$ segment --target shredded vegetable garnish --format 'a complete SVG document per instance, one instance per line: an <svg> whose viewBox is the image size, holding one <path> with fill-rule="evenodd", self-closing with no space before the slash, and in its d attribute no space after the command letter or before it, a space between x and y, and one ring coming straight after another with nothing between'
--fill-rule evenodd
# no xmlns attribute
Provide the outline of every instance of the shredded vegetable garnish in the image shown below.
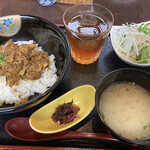
<svg viewBox="0 0 150 150"><path fill-rule="evenodd" d="M133 62L141 64L146 64L150 63L150 22L145 22L147 23L135 24L125 24L113 31L113 35L115 36L114 45L117 51L125 58Z"/></svg>
<svg viewBox="0 0 150 150"><path fill-rule="evenodd" d="M80 110L79 107L78 107L75 105L73 105L73 99L71 102L65 103L61 105L60 105L57 107L55 113L51 116L53 117L51 117L54 122L60 122L60 124L66 124L71 122L76 118L80 118L76 115L79 110Z"/></svg>

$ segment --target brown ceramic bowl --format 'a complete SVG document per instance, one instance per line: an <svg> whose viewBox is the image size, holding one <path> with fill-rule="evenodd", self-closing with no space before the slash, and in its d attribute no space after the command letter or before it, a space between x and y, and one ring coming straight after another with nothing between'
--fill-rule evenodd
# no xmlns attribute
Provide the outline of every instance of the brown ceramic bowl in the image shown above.
<svg viewBox="0 0 150 150"><path fill-rule="evenodd" d="M19 112L30 108L40 103L46 99L50 94L59 84L62 80L69 66L70 58L70 50L68 42L65 35L61 29L56 25L50 21L44 19L36 16L26 15L15 15L13 16L7 16L0 18L0 45L6 43L9 39L13 39L13 42L20 41L26 41L33 40L41 46L43 50L48 52L50 56L50 54L54 54L56 63L55 63L57 70L58 79L57 80L49 89L42 94L34 94L36 95L30 97L28 102L17 106L5 105L2 107L0 107L0 114Z"/></svg>
<svg viewBox="0 0 150 150"><path fill-rule="evenodd" d="M104 90L111 84L115 82L121 81L125 81L134 82L149 90L150 88L150 74L144 71L138 69L128 68L123 68L125 69L120 69L113 71L109 73L100 81L98 86L96 90L96 92L95 103L97 112L100 118L100 119L106 127L106 129L108 129L112 135L122 141L135 144L142 145L150 144L150 138L145 139L141 140L132 140L125 138L118 134L114 131L113 130L110 125L106 123L101 112L100 107L99 109L99 104L101 99L100 98Z"/></svg>

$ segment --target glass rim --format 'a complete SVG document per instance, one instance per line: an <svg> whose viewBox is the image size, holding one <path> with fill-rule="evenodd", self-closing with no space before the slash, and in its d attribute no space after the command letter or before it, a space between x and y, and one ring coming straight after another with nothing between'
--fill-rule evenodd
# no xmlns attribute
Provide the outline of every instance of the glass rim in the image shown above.
<svg viewBox="0 0 150 150"><path fill-rule="evenodd" d="M66 9L63 15L63 22L65 27L70 31L78 35L84 35L82 34L77 32L72 30L73 29L70 29L66 23L65 19L65 15L68 11L69 10L76 7L84 5L92 6L93 5L98 6L106 10L110 15L112 19L111 24L104 32L97 34L96 33L96 37L98 35L103 35L109 31L112 27L114 23L114 17L112 13L109 9L102 5L94 3L79 3L81 4L77 4L70 7Z"/></svg>

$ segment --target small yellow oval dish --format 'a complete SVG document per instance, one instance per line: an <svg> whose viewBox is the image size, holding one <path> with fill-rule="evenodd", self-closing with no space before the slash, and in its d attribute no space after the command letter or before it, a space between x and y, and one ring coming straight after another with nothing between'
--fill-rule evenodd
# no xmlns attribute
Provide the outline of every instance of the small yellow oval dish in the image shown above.
<svg viewBox="0 0 150 150"><path fill-rule="evenodd" d="M30 116L29 121L31 128L37 132L46 134L59 132L67 129L73 126L78 123L82 120L91 112L95 105L95 91L96 91L94 87L90 85L84 85L73 89L56 99L44 106L39 109ZM78 111L77 116L80 118L75 118L72 122L65 124L60 124L58 121L57 123L52 120L51 117L52 115L55 111L58 106L68 102L71 102L73 99L73 104L74 104L80 108L79 113Z"/></svg>

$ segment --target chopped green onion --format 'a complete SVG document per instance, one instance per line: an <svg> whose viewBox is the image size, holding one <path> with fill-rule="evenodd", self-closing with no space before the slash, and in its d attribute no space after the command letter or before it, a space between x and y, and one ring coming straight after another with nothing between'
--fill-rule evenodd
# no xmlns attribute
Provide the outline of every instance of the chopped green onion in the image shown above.
<svg viewBox="0 0 150 150"><path fill-rule="evenodd" d="M132 52L134 47L133 46L132 44L130 51L131 52Z"/></svg>
<svg viewBox="0 0 150 150"><path fill-rule="evenodd" d="M122 51L121 52L121 53L126 55L128 53L126 53Z"/></svg>
<svg viewBox="0 0 150 150"><path fill-rule="evenodd" d="M144 64L148 63L149 58L150 59L148 47L146 46L142 48L139 55L136 56L136 61L139 61L141 63L146 63Z"/></svg>
<svg viewBox="0 0 150 150"><path fill-rule="evenodd" d="M5 61L3 59L7 56L9 55L7 54L0 54L0 64L1 64Z"/></svg>
<svg viewBox="0 0 150 150"><path fill-rule="evenodd" d="M139 28L138 29L139 32L143 32L147 35L148 34L150 34L150 28L147 26L150 26L150 23L146 23L148 24L143 25L145 24L141 24Z"/></svg>
<svg viewBox="0 0 150 150"><path fill-rule="evenodd" d="M121 83L132 85L135 85L135 82L123 81L118 82Z"/></svg>
<svg viewBox="0 0 150 150"><path fill-rule="evenodd" d="M149 126L145 125L144 128L144 130Z"/></svg>
<svg viewBox="0 0 150 150"><path fill-rule="evenodd" d="M101 112L102 117L104 120L104 114L105 113Z"/></svg>

